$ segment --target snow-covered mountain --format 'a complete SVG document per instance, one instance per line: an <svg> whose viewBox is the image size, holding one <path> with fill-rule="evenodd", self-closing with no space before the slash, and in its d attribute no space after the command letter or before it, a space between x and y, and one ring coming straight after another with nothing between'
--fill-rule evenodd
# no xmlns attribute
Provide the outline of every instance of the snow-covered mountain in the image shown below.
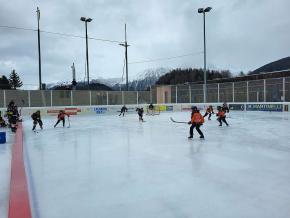
<svg viewBox="0 0 290 218"><path fill-rule="evenodd" d="M159 68L157 69L148 69L138 74L137 75L133 80L129 81L129 90L133 91L137 91L146 90L150 87L154 85L159 78L160 77L170 71L170 69L163 68ZM101 78L97 78L99 79L94 79L90 81L90 84L103 84L117 91L126 89L126 83L125 79L119 78L111 78L107 79ZM72 82L57 82L59 83L55 83L47 84L47 89L53 89L58 86L70 86ZM78 86L86 86L82 84L85 82L78 82Z"/></svg>
<svg viewBox="0 0 290 218"><path fill-rule="evenodd" d="M158 68L156 69L148 69L138 74L137 75L133 80L129 82L129 90L135 91L139 90L146 90L150 87L154 85L159 78L160 77L170 71L170 69L162 68ZM126 85L124 80L122 83L115 84L115 85L111 87L115 90L116 90L125 90Z"/></svg>
<svg viewBox="0 0 290 218"><path fill-rule="evenodd" d="M138 74L137 75L135 80L142 80L152 78L150 79L158 78L163 75L169 72L171 70L167 68L158 68L156 69L148 69Z"/></svg>
<svg viewBox="0 0 290 218"><path fill-rule="evenodd" d="M100 83L106 85L110 87L112 87L117 84L122 83L122 78L107 78L109 79L101 78L97 78L99 79L95 79L91 80L92 83L97 82L95 83Z"/></svg>

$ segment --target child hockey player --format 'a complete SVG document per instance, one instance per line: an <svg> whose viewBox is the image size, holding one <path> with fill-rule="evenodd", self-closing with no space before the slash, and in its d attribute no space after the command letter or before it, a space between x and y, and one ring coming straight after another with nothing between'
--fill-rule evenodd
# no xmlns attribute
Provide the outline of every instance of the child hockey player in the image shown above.
<svg viewBox="0 0 290 218"><path fill-rule="evenodd" d="M154 105L151 103L148 107L148 114L150 115L154 115Z"/></svg>
<svg viewBox="0 0 290 218"><path fill-rule="evenodd" d="M199 111L196 106L194 106L190 109L192 109L191 119L192 120L187 123L190 124L191 124L190 131L190 136L188 137L189 139L193 138L193 131L195 127L196 129L199 134L201 139L205 138L204 137L204 136L201 130L200 131L200 127L204 122L204 118Z"/></svg>
<svg viewBox="0 0 290 218"><path fill-rule="evenodd" d="M121 108L121 112L119 116L121 116L123 114L124 117L125 112L129 111L128 110L126 106L125 105Z"/></svg>
<svg viewBox="0 0 290 218"><path fill-rule="evenodd" d="M211 115L214 114L212 105L209 105L206 110L206 112L203 117L207 117L205 116L209 115L208 120L211 120Z"/></svg>
<svg viewBox="0 0 290 218"><path fill-rule="evenodd" d="M41 119L40 111L39 110L37 111L31 115L31 117L33 120L33 126L32 130L35 131L35 129L38 123L41 129L43 129L43 123Z"/></svg>
<svg viewBox="0 0 290 218"><path fill-rule="evenodd" d="M12 132L16 132L17 127L17 123L19 116L18 110L16 105L15 105L13 101L11 102L13 103L10 102L7 109L7 114L9 125L10 129L11 127Z"/></svg>
<svg viewBox="0 0 290 218"><path fill-rule="evenodd" d="M65 113L65 111L64 110L60 110L57 119L58 117L58 120L54 126L54 128L58 125L61 120L63 123L63 127L65 127L65 116L68 116L69 118L69 114Z"/></svg>
<svg viewBox="0 0 290 218"><path fill-rule="evenodd" d="M136 110L139 116L139 121L140 121L144 122L143 118L143 114L144 112L143 108L137 108Z"/></svg>
<svg viewBox="0 0 290 218"><path fill-rule="evenodd" d="M7 125L5 121L2 116L2 112L0 110L0 127L6 127Z"/></svg>
<svg viewBox="0 0 290 218"><path fill-rule="evenodd" d="M14 108L15 104L14 100L11 100L8 105L7 108L7 110L12 110Z"/></svg>
<svg viewBox="0 0 290 218"><path fill-rule="evenodd" d="M222 108L222 109L225 113L229 113L229 108L226 102L224 102Z"/></svg>
<svg viewBox="0 0 290 218"><path fill-rule="evenodd" d="M222 122L224 122L228 127L229 125L226 120L226 117L225 112L222 106L221 108L219 105L218 110L218 114L217 112L218 119L217 120L219 121L220 125L218 126L222 126Z"/></svg>

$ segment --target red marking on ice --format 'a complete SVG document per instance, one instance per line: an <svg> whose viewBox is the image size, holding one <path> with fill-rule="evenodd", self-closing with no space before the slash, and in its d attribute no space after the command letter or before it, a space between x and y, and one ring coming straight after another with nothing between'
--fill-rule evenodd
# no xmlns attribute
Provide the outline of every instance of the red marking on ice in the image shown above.
<svg viewBox="0 0 290 218"><path fill-rule="evenodd" d="M9 202L9 211L8 218L32 218L29 199L28 188L24 165L23 146L23 139L22 124L19 122L15 138L15 142L13 146L12 156L11 171L10 191Z"/></svg>

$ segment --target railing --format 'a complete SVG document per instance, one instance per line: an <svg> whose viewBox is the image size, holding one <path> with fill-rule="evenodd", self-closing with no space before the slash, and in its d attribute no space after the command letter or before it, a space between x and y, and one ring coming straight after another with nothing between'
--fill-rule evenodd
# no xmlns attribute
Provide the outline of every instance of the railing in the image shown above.
<svg viewBox="0 0 290 218"><path fill-rule="evenodd" d="M40 107L63 106L79 106L102 105L130 105L156 103L162 104L165 103L203 103L203 84L188 84L186 85L164 86L157 86L151 89L151 91L89 91L53 90L0 90L0 107L6 107L8 103L12 100L20 107ZM214 83L207 84L207 103L232 102L290 102L290 77L246 81L240 82Z"/></svg>
<svg viewBox="0 0 290 218"><path fill-rule="evenodd" d="M20 107L40 107L63 106L79 106L102 105L112 105L135 104L149 104L152 100L152 96L150 91L127 91L129 92L121 91L85 91L59 90L0 90L0 107L6 107L8 103L12 100Z"/></svg>
<svg viewBox="0 0 290 218"><path fill-rule="evenodd" d="M282 78L276 78L260 80L255 80L239 82L213 83L207 84L207 103L230 102L290 102L290 77L284 77ZM158 93L157 96L158 96L157 103L204 103L203 96L204 84L183 84L185 85L161 86L156 87Z"/></svg>

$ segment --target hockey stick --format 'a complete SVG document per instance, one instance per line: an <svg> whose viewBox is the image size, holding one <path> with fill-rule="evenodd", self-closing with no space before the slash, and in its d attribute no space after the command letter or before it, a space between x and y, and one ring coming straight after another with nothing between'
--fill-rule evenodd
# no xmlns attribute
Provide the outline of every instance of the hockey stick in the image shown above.
<svg viewBox="0 0 290 218"><path fill-rule="evenodd" d="M68 122L69 124L67 128L70 128L70 120L68 116Z"/></svg>
<svg viewBox="0 0 290 218"><path fill-rule="evenodd" d="M20 110L18 112L18 121L21 122L22 122L22 110L24 106L25 102L24 99L21 99L22 104L21 105Z"/></svg>
<svg viewBox="0 0 290 218"><path fill-rule="evenodd" d="M171 117L170 116L170 120L175 123L179 123L188 124L188 122L176 121Z"/></svg>
<svg viewBox="0 0 290 218"><path fill-rule="evenodd" d="M24 99L21 99L22 105L21 103L21 107L19 111L19 114L21 117L22 113L22 109L25 103Z"/></svg>

